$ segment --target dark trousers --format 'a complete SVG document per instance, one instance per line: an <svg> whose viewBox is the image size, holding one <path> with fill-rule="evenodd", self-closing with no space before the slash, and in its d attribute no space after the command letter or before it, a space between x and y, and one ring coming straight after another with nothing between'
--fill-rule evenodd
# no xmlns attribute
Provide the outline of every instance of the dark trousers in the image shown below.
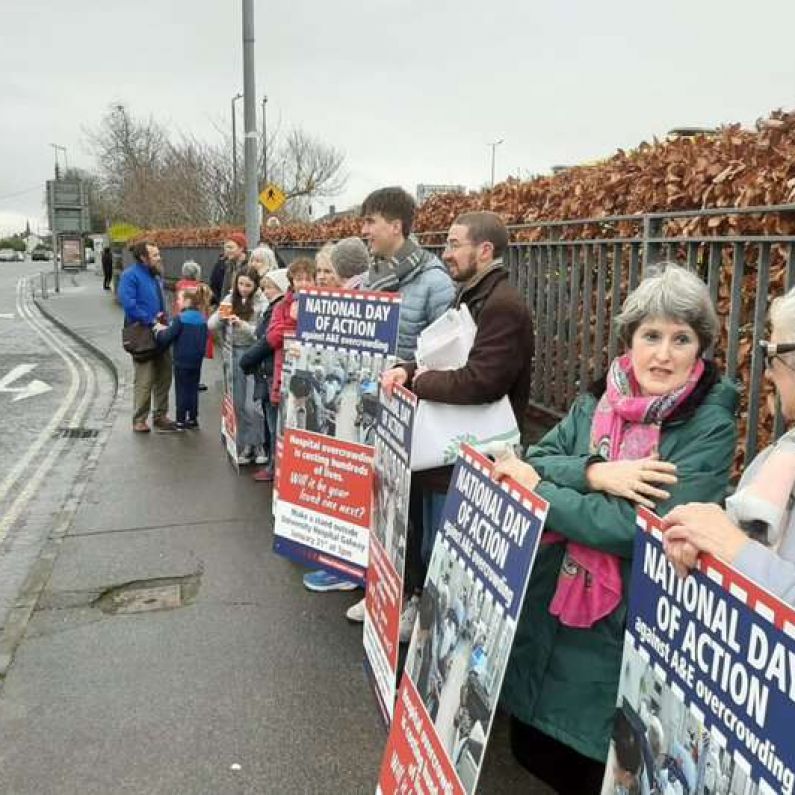
<svg viewBox="0 0 795 795"><path fill-rule="evenodd" d="M411 480L409 500L409 517L407 530L405 576L404 587L406 594L411 595L418 594L422 590L427 572L427 565L422 556L422 544L424 528L423 503L423 490L417 483L415 477Z"/></svg>
<svg viewBox="0 0 795 795"><path fill-rule="evenodd" d="M198 388L200 380L201 368L184 368L174 366L174 378L176 398L176 422L198 421Z"/></svg>
<svg viewBox="0 0 795 795"><path fill-rule="evenodd" d="M510 740L512 753L519 763L533 775L552 787L560 795L596 795L600 793L605 770L605 765L580 753L512 716L510 722Z"/></svg>
<svg viewBox="0 0 795 795"><path fill-rule="evenodd" d="M103 289L109 289L111 284L112 278L112 264L106 264L102 263L103 277Z"/></svg>
<svg viewBox="0 0 795 795"><path fill-rule="evenodd" d="M270 460L269 464L272 468L275 464L275 456L277 436L277 430L279 406L272 403L267 397L263 402L267 431L266 438L268 446Z"/></svg>

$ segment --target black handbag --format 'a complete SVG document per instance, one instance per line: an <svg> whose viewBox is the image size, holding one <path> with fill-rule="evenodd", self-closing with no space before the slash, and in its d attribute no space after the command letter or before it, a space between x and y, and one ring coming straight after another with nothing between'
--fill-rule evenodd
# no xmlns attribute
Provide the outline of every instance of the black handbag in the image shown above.
<svg viewBox="0 0 795 795"><path fill-rule="evenodd" d="M122 334L122 343L124 350L128 352L136 362L145 362L155 357L158 352L158 348L152 328L144 323L136 322L123 327Z"/></svg>

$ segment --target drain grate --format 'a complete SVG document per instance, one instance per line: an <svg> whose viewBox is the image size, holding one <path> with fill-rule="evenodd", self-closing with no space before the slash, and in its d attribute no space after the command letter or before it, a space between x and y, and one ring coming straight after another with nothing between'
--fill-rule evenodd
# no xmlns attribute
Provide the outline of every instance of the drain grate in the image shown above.
<svg viewBox="0 0 795 795"><path fill-rule="evenodd" d="M95 429L81 427L75 428L58 428L55 433L56 438L79 439L86 439L98 437L99 431Z"/></svg>

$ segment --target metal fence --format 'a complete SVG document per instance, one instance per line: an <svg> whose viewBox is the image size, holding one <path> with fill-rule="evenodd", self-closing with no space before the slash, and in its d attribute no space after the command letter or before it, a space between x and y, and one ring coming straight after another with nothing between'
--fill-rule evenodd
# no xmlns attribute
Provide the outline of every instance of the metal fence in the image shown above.
<svg viewBox="0 0 795 795"><path fill-rule="evenodd" d="M733 234L734 226L795 231L795 205L718 209L534 223L511 227L512 242L506 258L512 282L532 310L535 329L534 377L530 404L555 416L562 416L578 393L583 393L620 350L614 319L629 291L637 285L646 267L663 260L680 262L697 272L707 283L721 319L722 334L711 352L729 378L738 380L743 391L740 416L744 431L744 457L747 462L772 435L779 435L784 428L779 411L774 418L765 412L764 357L758 342L764 337L769 300L795 285L794 234ZM441 254L443 232L419 235L424 246Z"/></svg>
<svg viewBox="0 0 795 795"><path fill-rule="evenodd" d="M770 299L795 285L795 205L741 208L728 208L531 223L509 227L512 241L506 259L512 282L532 310L535 332L534 377L530 406L552 417L561 417L578 394L583 393L619 351L619 341L613 320L628 292L637 285L646 267L661 260L674 260L695 270L708 284L722 321L722 333L712 352L728 377L739 380L743 393L740 413L746 461L784 427L779 413L768 422L763 401L766 395L763 383L764 358L757 342L765 337L765 323ZM162 249L167 276L178 279L179 267L186 258L202 263L205 279L220 250L215 247ZM325 241L314 241L278 248L287 263L297 256L312 256ZM418 233L420 244L441 256L444 245L445 231ZM739 222L761 233L740 234L733 231Z"/></svg>

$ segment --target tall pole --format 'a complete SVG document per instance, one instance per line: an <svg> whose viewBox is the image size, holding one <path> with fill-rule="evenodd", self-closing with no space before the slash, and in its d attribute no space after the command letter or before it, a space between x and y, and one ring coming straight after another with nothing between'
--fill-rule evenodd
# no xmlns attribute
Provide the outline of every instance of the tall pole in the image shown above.
<svg viewBox="0 0 795 795"><path fill-rule="evenodd" d="M495 182L495 159L496 147L504 142L504 139L500 139L492 143L487 144L491 147L491 186L493 189Z"/></svg>
<svg viewBox="0 0 795 795"><path fill-rule="evenodd" d="M262 101L262 124L263 146L263 185L268 185L268 173L267 150L267 130L266 115L267 95L264 95Z"/></svg>
<svg viewBox="0 0 795 795"><path fill-rule="evenodd" d="M60 293L60 276L58 264L58 235L56 229L55 196L55 185L53 185L53 190L49 198L49 208L51 240L53 255L54 281L54 288L56 293ZM66 147L51 142L50 146L54 149L55 164L54 173L56 181L60 178L58 160L58 151L62 150L66 159Z"/></svg>
<svg viewBox="0 0 795 795"><path fill-rule="evenodd" d="M234 220L237 212L238 186L238 171L237 148L236 115L235 102L239 99L243 97L243 94L239 93L232 98L231 103L232 142L233 168L232 198L233 204L232 219Z"/></svg>
<svg viewBox="0 0 795 795"><path fill-rule="evenodd" d="M243 46L245 146L244 150L245 172L245 223L246 235L250 249L257 245L260 236L258 218L257 127L254 61L254 0L243 0Z"/></svg>

